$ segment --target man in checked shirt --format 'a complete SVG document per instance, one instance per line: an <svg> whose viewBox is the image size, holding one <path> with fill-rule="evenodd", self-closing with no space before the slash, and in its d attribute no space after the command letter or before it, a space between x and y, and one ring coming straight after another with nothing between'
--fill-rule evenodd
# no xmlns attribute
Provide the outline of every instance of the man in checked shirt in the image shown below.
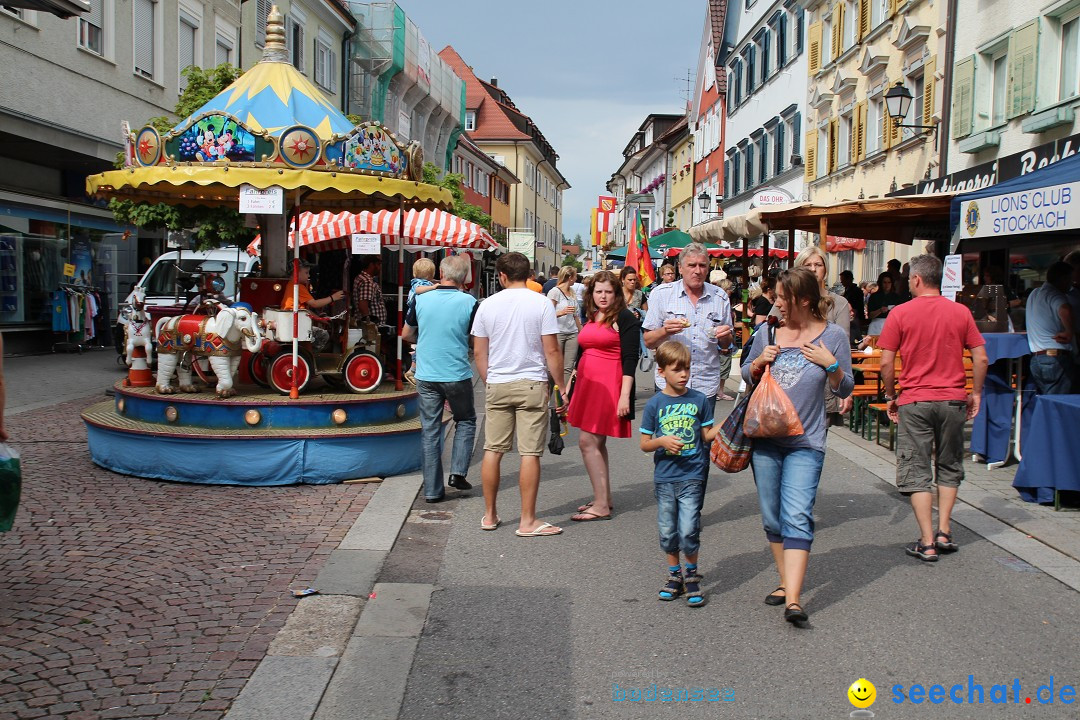
<svg viewBox="0 0 1080 720"><path fill-rule="evenodd" d="M709 271L709 256L704 246L698 243L690 243L680 253L681 280L654 287L649 297L649 308L643 325L645 345L652 350L667 340L674 340L687 346L691 354L689 388L700 391L713 401L723 393L721 374L721 359L731 354L733 341L730 303L727 293L720 288L704 281ZM654 380L658 391L664 387L664 378L657 372Z"/></svg>

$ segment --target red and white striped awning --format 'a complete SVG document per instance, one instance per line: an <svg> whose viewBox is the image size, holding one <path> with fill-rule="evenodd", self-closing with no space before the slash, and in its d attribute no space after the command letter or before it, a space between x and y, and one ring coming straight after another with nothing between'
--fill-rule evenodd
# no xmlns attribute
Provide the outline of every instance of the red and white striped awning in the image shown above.
<svg viewBox="0 0 1080 720"><path fill-rule="evenodd" d="M378 212L302 213L299 219L300 249L319 250L343 249L350 246L352 233L382 235L382 246L399 247L399 211L384 210ZM445 248L476 250L499 250L500 246L487 231L478 225L441 210L412 210L405 211L403 242L405 248L412 251ZM251 256L258 256L261 251L261 236L255 238L246 249ZM293 247L295 231L289 233L289 248Z"/></svg>

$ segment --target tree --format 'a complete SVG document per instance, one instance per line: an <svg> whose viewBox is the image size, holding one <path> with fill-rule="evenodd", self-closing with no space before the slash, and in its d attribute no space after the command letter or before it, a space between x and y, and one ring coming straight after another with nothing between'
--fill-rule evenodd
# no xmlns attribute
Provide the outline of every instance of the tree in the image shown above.
<svg viewBox="0 0 1080 720"><path fill-rule="evenodd" d="M563 258L561 265L564 266L573 266L577 272L581 272L583 268L583 263L569 253L566 253Z"/></svg>
<svg viewBox="0 0 1080 720"><path fill-rule="evenodd" d="M481 226L490 233L492 223L490 215L484 213L482 209L465 201L462 187L463 175L448 172L440 178L441 170L433 163L425 162L423 168L423 182L438 186L449 190L453 198L453 206L450 213Z"/></svg>
<svg viewBox="0 0 1080 720"><path fill-rule="evenodd" d="M108 205L119 224L130 224L149 229L164 229L177 231L191 229L199 249L227 245L246 245L254 238L256 230L245 227L244 217L233 207L192 207L142 203L113 198ZM181 72L187 79L187 84L180 96L174 110L176 116L184 118L188 117L236 80L243 72L227 62L213 68L205 69L194 66L187 67ZM150 118L147 123L163 134L172 129L174 123L168 116ZM117 159L117 167L123 166L123 153Z"/></svg>
<svg viewBox="0 0 1080 720"><path fill-rule="evenodd" d="M573 244L584 249L586 247L584 243L583 239L580 233L574 235L572 243Z"/></svg>

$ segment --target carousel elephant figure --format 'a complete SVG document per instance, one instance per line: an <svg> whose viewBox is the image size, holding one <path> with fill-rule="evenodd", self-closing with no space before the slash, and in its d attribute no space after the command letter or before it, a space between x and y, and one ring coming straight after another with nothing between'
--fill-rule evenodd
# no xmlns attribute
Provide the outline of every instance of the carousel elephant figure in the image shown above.
<svg viewBox="0 0 1080 720"><path fill-rule="evenodd" d="M259 352L262 342L257 313L242 305L231 308L214 302L218 310L214 316L192 315L161 319L155 328L158 345L158 367L156 391L163 394L172 394L176 390L171 386L172 373L177 372L181 392L196 392L191 376L191 363L201 356L207 358L218 379L216 393L220 399L234 396L233 380L241 358L241 346L253 354Z"/></svg>
<svg viewBox="0 0 1080 720"><path fill-rule="evenodd" d="M148 368L153 362L152 330L149 316L145 308L145 292L143 288L136 286L133 293L133 304L122 311L120 321L125 326L125 357L126 365L130 368L133 362L133 355L136 347L143 347L146 354L146 360Z"/></svg>

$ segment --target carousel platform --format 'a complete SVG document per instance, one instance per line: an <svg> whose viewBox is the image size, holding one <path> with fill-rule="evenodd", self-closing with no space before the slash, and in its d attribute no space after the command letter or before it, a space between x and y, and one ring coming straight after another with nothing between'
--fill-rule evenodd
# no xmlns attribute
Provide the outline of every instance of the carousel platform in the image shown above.
<svg viewBox="0 0 1080 720"><path fill-rule="evenodd" d="M221 401L209 389L193 394L158 395L153 388L127 387L119 380L113 399L91 406L82 413L93 462L114 472L146 478L195 483L264 486L298 484L330 484L353 478L397 475L416 471L420 465L420 426L416 390L395 391L389 382L370 394L311 392L293 402L275 392L252 386L238 386L239 395Z"/></svg>

